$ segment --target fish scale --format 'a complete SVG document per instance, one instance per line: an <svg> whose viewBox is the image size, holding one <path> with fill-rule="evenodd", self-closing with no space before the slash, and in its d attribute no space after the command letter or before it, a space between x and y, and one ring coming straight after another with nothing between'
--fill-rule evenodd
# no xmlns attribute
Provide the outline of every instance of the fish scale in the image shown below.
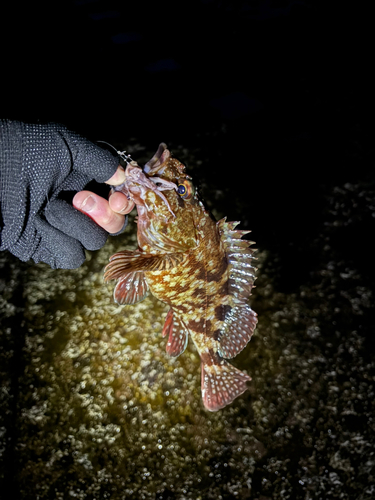
<svg viewBox="0 0 375 500"><path fill-rule="evenodd" d="M247 303L255 277L255 268L252 264L254 250L249 248L253 242L241 239L248 232L235 229L239 222L228 222L224 219L216 222L205 208L183 164L173 157L165 144L161 144L156 154L145 166L143 172L134 161L127 169L125 183L116 189L121 190L136 203L138 214L138 249L133 251L125 250L112 256L105 270L105 280L117 279L114 297L119 304L132 304L144 298L148 289L157 298L170 306L162 332L167 339L166 351L170 356L178 356L185 350L189 334L201 358L201 382L203 403L208 410L216 411L229 404L246 390L250 376L231 365L227 360L236 356L249 342L257 323L257 315Z"/></svg>

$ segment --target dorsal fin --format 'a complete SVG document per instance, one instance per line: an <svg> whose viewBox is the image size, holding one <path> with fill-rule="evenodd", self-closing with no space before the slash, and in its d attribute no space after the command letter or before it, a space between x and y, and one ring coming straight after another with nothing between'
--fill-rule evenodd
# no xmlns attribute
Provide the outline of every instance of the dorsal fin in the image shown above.
<svg viewBox="0 0 375 500"><path fill-rule="evenodd" d="M217 222L217 226L219 230L225 249L229 265L229 293L233 298L233 305L243 305L247 304L247 300L250 295L256 277L255 276L256 267L252 265L252 260L257 258L253 256L256 250L249 248L255 242L240 239L251 231L234 230L234 229L240 222L226 222L226 217Z"/></svg>
<svg viewBox="0 0 375 500"><path fill-rule="evenodd" d="M256 250L249 248L254 242L240 239L251 231L234 230L240 222L226 222L226 218L220 220L217 224L225 249L229 266L228 292L230 296L229 306L225 316L219 339L220 343L219 354L225 358L232 358L242 351L250 340L257 323L257 316L248 304L248 298L251 294L252 287L255 280L255 272L257 268L252 265L253 255Z"/></svg>
<svg viewBox="0 0 375 500"><path fill-rule="evenodd" d="M257 314L247 305L243 306L237 306L233 308L226 314L219 339L220 345L218 352L224 358L233 358L246 347L252 336L257 323Z"/></svg>

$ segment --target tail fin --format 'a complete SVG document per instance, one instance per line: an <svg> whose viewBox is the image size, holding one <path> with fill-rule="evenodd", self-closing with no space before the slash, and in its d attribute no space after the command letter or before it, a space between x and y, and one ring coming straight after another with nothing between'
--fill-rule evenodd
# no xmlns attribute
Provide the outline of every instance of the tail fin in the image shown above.
<svg viewBox="0 0 375 500"><path fill-rule="evenodd" d="M233 366L219 356L216 356L208 361L202 361L202 366L201 385L203 402L206 408L211 411L216 411L233 402L233 400L247 390L246 382L250 381L251 377Z"/></svg>

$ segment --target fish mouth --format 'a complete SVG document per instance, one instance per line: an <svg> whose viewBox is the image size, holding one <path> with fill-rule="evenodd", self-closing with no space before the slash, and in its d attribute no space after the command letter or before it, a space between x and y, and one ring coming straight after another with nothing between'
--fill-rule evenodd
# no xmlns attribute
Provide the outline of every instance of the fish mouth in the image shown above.
<svg viewBox="0 0 375 500"><path fill-rule="evenodd" d="M150 190L163 200L164 203L174 218L175 216L166 197L163 195L162 191L173 190L177 191L177 185L173 182L154 175L157 173L162 175L168 159L171 155L165 143L161 143L156 153L145 165L143 169L133 160L127 163L125 174L125 180L123 184L119 186L112 186L112 193L116 191L121 191L126 195L128 199L132 199L138 206L145 204L146 194Z"/></svg>
<svg viewBox="0 0 375 500"><path fill-rule="evenodd" d="M135 162L131 162L127 167L125 174L125 183L132 182L140 185L150 189L154 191L158 190L159 191L169 190L173 189L177 191L177 186L175 183L162 178L148 175L148 172L144 169L143 171Z"/></svg>
<svg viewBox="0 0 375 500"><path fill-rule="evenodd" d="M125 172L125 181L123 185L118 187L129 198L134 197L131 195L136 195L138 199L145 199L145 192L149 190L153 191L156 195L162 199L172 216L175 217L175 215L171 208L167 198L163 195L162 191L167 190L177 190L178 189L176 184L170 181L157 177L150 177L140 168L136 162L132 161L128 165Z"/></svg>

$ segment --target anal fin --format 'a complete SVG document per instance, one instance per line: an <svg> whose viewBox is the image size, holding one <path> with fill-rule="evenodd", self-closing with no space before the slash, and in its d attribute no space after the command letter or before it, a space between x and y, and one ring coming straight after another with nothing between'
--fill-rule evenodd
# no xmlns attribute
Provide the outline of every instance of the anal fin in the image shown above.
<svg viewBox="0 0 375 500"><path fill-rule="evenodd" d="M166 353L173 357L176 357L183 353L186 348L188 340L188 331L180 319L179 319L171 308L167 314L162 334L164 337L168 335L168 338L166 348Z"/></svg>

